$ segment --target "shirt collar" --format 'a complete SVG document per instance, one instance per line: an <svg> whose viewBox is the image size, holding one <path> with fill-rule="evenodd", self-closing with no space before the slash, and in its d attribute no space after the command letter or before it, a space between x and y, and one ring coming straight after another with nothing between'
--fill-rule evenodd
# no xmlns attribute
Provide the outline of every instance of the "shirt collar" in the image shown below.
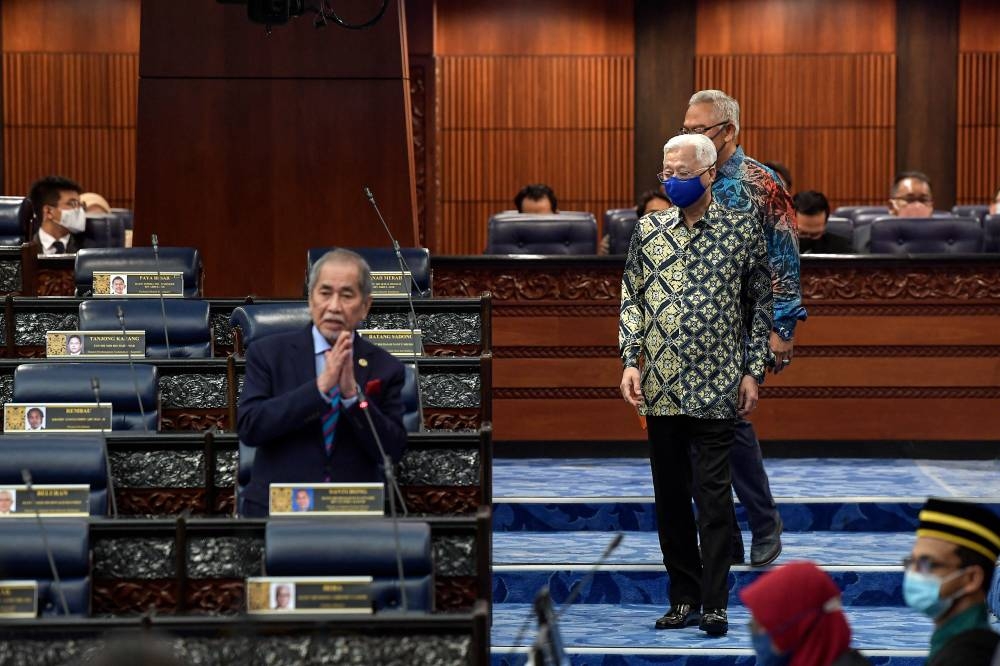
<svg viewBox="0 0 1000 666"><path fill-rule="evenodd" d="M311 329L314 349L314 354L318 355L332 348L332 346L320 332L314 324Z"/></svg>
<svg viewBox="0 0 1000 666"><path fill-rule="evenodd" d="M741 146L737 146L733 155L724 163L718 168L719 174L724 177L729 178L735 178L737 177L745 159L745 153Z"/></svg>
<svg viewBox="0 0 1000 666"><path fill-rule="evenodd" d="M717 199L713 194L709 206L703 216L695 225L696 227L699 222L703 222L708 226L715 226L718 222L718 218L721 216L722 210L721 204L717 203ZM668 218L662 221L666 223L667 229L673 229L683 223L683 215L680 208L675 206L663 212L675 215L672 219Z"/></svg>
<svg viewBox="0 0 1000 666"><path fill-rule="evenodd" d="M938 652L954 637L964 632L976 629L989 629L989 624L986 603L974 605L951 618L940 627L936 629L932 635L930 649L931 658Z"/></svg>
<svg viewBox="0 0 1000 666"><path fill-rule="evenodd" d="M47 252L56 241L59 240L47 232L43 229L39 228L38 232L39 240L43 248L43 252Z"/></svg>

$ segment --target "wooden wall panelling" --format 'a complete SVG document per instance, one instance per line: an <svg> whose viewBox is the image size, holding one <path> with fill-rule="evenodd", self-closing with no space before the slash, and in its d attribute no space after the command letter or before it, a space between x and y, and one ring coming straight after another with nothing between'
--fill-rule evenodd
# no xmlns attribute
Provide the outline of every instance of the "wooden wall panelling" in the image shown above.
<svg viewBox="0 0 1000 666"><path fill-rule="evenodd" d="M62 53L113 53L136 54L139 48L140 0L2 0L3 28L3 47L5 52Z"/></svg>
<svg viewBox="0 0 1000 666"><path fill-rule="evenodd" d="M959 48L960 53L973 52L984 52L995 51L999 48L998 41L998 33L1000 33L1000 6L993 0L959 0L959 21L958 26Z"/></svg>
<svg viewBox="0 0 1000 666"><path fill-rule="evenodd" d="M958 103L956 200L958 204L982 204L992 202L1000 185L1000 50L991 53L969 52L959 54L958 75Z"/></svg>

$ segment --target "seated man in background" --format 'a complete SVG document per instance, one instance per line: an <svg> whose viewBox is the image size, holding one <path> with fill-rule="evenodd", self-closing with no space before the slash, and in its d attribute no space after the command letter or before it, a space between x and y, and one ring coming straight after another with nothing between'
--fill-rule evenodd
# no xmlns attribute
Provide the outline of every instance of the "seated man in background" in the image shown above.
<svg viewBox="0 0 1000 666"><path fill-rule="evenodd" d="M640 196L637 203L636 210L637 218L641 218L646 214L670 208L672 204L666 194L660 189L644 191ZM610 252L610 247L611 237L609 233L605 233L600 242L598 252L599 255L608 255Z"/></svg>
<svg viewBox="0 0 1000 666"><path fill-rule="evenodd" d="M530 184L520 190L514 200L518 213L539 214L553 214L558 212L557 198L552 188L544 184Z"/></svg>
<svg viewBox="0 0 1000 666"><path fill-rule="evenodd" d="M250 481L243 499L243 515L254 517L267 516L270 483L382 482L382 457L361 406L368 410L387 454L397 463L408 441L402 420L404 408L401 395L405 377L404 365L391 354L354 333L359 323L366 317L372 302L372 281L369 266L359 254L339 248L324 255L314 264L309 277L309 308L313 324L298 331L258 339L247 351L245 384L240 397L237 422L239 436L244 444L257 448ZM366 405L359 401L359 388L364 390Z"/></svg>
<svg viewBox="0 0 1000 666"><path fill-rule="evenodd" d="M75 182L65 178L56 176L48 176L37 181L32 185L29 195L38 229L30 242L38 248L38 254L51 255L76 253L80 245L79 241L75 235L83 232L86 227L85 213L80 200L81 187Z"/></svg>
<svg viewBox="0 0 1000 666"><path fill-rule="evenodd" d="M810 253L823 254L852 253L852 248L850 239L835 235L826 233L826 226L830 211L829 203L825 195L817 191L807 190L796 194L793 199L799 238L799 250L801 255Z"/></svg>
<svg viewBox="0 0 1000 666"><path fill-rule="evenodd" d="M933 197L929 178L921 172L915 171L907 171L898 174L894 181L890 192L889 203L890 214L902 218L922 218L931 217L933 213Z"/></svg>
<svg viewBox="0 0 1000 666"><path fill-rule="evenodd" d="M105 198L99 194L91 192L80 194L80 199L81 203L84 208L86 213L107 214L111 214L111 207Z"/></svg>

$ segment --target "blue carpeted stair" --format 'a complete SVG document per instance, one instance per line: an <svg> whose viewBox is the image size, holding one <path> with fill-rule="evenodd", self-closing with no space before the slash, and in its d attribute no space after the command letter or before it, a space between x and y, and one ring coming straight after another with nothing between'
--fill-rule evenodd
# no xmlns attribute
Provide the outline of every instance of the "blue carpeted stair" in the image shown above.
<svg viewBox="0 0 1000 666"><path fill-rule="evenodd" d="M610 666L657 664L754 664L747 628L748 615L736 596L739 589L761 575L762 570L736 565L730 575L730 634L713 640L697 630L655 631L652 623L667 609L668 584L654 526L651 479L645 459L578 459L574 460L496 460L494 464L494 620L492 638L494 664L524 664L526 649L534 638L533 623L518 639L537 589L547 584L557 607L566 600L573 585L587 574L616 532L624 532L624 541L560 620L560 629L574 664ZM990 504L1000 513L1000 461L949 461L842 459L784 459L767 461L771 485L785 524L784 551L778 563L807 558L821 565L839 585L853 631L853 643L875 663L895 666L923 664L932 627L930 621L905 607L901 592L901 558L910 552L919 508L929 495L969 499Z"/></svg>

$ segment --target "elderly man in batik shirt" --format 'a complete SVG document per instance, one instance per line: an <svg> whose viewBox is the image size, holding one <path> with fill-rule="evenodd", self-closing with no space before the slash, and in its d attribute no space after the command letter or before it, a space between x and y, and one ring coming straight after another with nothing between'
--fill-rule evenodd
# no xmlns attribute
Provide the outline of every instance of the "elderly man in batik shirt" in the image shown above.
<svg viewBox="0 0 1000 666"><path fill-rule="evenodd" d="M734 440L736 418L748 414L756 405L758 384L763 381L770 355L768 340L773 318L770 270L764 237L759 223L752 216L723 207L712 195L711 185L715 172L716 151L710 139L697 135L680 135L666 143L661 178L675 207L641 217L631 240L623 278L619 339L624 368L621 385L622 397L646 415L659 538L670 583L671 609L655 623L657 628L680 628L696 625L710 635L726 634L730 545L733 515L729 455ZM691 504L693 495L699 514L697 529ZM692 495L692 459L696 461L695 488Z"/></svg>

